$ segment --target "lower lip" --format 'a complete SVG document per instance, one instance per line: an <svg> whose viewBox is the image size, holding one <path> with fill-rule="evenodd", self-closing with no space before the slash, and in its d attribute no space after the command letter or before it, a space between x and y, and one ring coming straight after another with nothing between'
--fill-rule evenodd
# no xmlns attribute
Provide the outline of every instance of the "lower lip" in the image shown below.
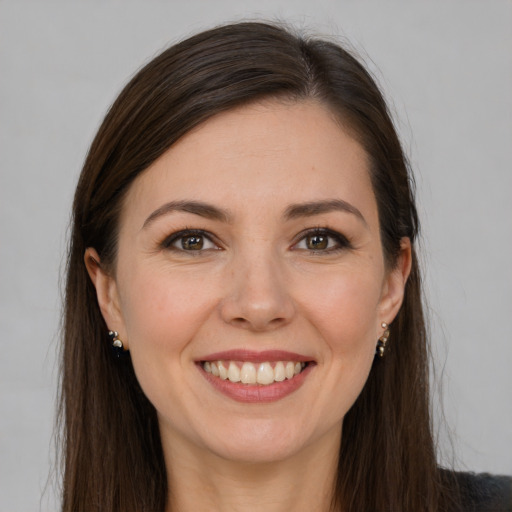
<svg viewBox="0 0 512 512"><path fill-rule="evenodd" d="M239 402L248 403L265 403L277 401L289 395L299 389L315 365L310 363L301 372L290 379L268 385L264 385L236 383L216 377L209 373L205 372L201 365L198 366L202 374L211 385L219 391L230 398Z"/></svg>

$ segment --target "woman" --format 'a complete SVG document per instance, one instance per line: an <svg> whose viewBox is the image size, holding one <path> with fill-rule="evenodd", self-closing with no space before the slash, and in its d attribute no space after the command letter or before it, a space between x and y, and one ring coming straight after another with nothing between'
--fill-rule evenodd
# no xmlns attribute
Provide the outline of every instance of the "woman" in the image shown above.
<svg viewBox="0 0 512 512"><path fill-rule="evenodd" d="M292 510L395 511L482 510L505 505L505 480L484 481L438 469L430 427L427 344L421 299L421 282L415 250L418 222L407 163L383 99L372 78L352 56L332 42L302 39L274 25L244 22L203 32L161 53L131 80L109 111L91 147L76 191L66 293L61 417L65 428L63 511Z"/></svg>

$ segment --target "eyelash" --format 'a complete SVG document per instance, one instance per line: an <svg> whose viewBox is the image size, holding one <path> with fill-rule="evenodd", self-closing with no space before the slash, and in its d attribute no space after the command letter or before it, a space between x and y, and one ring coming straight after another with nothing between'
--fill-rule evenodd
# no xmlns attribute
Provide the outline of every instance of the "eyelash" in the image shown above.
<svg viewBox="0 0 512 512"><path fill-rule="evenodd" d="M199 237L204 241L206 240L215 245L219 250L219 244L215 242L213 237L206 231L202 229L192 229L186 228L172 234L163 241L161 245L164 249L177 251L178 252L199 253L209 249L187 250L184 248L173 247L174 243L184 239L194 237L194 236Z"/></svg>
<svg viewBox="0 0 512 512"><path fill-rule="evenodd" d="M352 248L352 245L346 236L336 231L325 228L318 227L306 230L297 236L297 241L291 246L297 250L303 250L311 253L320 255L323 254L332 254L344 250ZM328 247L324 249L306 249L308 248L301 249L296 247L302 242L305 242L308 237L325 237L334 240L334 247Z"/></svg>
<svg viewBox="0 0 512 512"><path fill-rule="evenodd" d="M345 236L338 232L330 229L317 227L318 228L309 229L297 235L296 240L292 246L292 250L302 250L319 255L328 253L329 254L352 248L350 241ZM174 247L173 244L182 240L182 244L185 239L196 236L201 238L203 242L206 241L216 246L216 250L220 249L219 244L213 240L215 239L208 231L201 229L192 229L186 228L172 234L161 243L161 247L168 250L191 253L197 255L208 250L212 250L212 248L200 249L192 249L188 250L183 247ZM325 237L334 241L334 247L328 247L324 249L318 249L298 248L299 243L306 241L308 237Z"/></svg>

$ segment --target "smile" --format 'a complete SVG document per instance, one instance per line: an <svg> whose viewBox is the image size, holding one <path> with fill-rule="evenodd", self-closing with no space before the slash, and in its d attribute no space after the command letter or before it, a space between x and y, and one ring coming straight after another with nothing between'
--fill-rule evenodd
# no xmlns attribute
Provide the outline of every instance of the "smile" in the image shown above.
<svg viewBox="0 0 512 512"><path fill-rule="evenodd" d="M258 351L242 350L231 350L207 355L197 360L196 365L209 384L217 391L235 401L254 404L272 402L280 400L300 389L317 364L311 356L279 350Z"/></svg>
<svg viewBox="0 0 512 512"><path fill-rule="evenodd" d="M254 363L247 361L232 361L221 360L217 361L206 361L201 364L205 372L223 380L228 380L234 384L239 382L249 385L260 385L267 386L274 383L288 380L301 373L306 366L306 362L283 361Z"/></svg>

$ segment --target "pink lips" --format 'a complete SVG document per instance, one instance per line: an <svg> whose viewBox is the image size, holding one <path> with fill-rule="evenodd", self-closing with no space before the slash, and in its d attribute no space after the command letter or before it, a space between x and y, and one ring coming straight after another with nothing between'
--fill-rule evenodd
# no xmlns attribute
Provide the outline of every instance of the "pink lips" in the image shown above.
<svg viewBox="0 0 512 512"><path fill-rule="evenodd" d="M312 361L312 358L302 355L286 351L273 350L257 352L246 350L232 350L210 354L201 359L201 361L233 360L245 361L254 363L280 361L284 361L305 362Z"/></svg>
<svg viewBox="0 0 512 512"><path fill-rule="evenodd" d="M315 365L310 357L285 351L268 351L256 352L245 350L232 350L207 355L199 360L197 366L206 380L216 389L225 395L237 401L245 403L266 403L279 400L289 395L301 387ZM201 363L208 361L245 361L255 363L283 361L310 362L301 372L290 379L266 385L236 383L216 377L204 371Z"/></svg>

